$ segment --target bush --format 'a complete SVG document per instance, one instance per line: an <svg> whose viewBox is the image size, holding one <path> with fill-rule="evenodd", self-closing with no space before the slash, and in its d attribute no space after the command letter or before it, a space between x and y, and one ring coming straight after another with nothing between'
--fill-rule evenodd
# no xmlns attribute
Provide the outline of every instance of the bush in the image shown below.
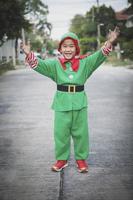
<svg viewBox="0 0 133 200"><path fill-rule="evenodd" d="M129 41L131 42L125 42L121 43L122 57L123 59L127 58L131 60L133 60L133 40Z"/></svg>
<svg viewBox="0 0 133 200"><path fill-rule="evenodd" d="M0 75L7 71L12 70L14 70L15 69L12 63L13 62L4 63L3 64L1 60L0 63Z"/></svg>
<svg viewBox="0 0 133 200"><path fill-rule="evenodd" d="M93 37L89 38L84 38L80 39L80 43L81 53L85 54L86 53L89 51L95 51L97 46L97 41L96 37Z"/></svg>

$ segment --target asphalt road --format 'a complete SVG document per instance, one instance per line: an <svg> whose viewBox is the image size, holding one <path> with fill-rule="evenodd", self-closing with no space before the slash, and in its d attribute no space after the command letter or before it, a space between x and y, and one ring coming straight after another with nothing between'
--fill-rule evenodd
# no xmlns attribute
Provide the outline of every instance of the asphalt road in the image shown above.
<svg viewBox="0 0 133 200"><path fill-rule="evenodd" d="M53 119L53 112L50 108L56 86L51 80L28 69L23 69L14 71L10 71L0 77L0 200L57 200L55 199L65 200L129 200L133 199L133 109L133 70L121 68L103 67L96 71L87 82L86 89L89 101L89 105L88 109L89 119L90 145L90 155L88 159L89 167L89 174L80 174L77 171L72 149L71 158L69 162L69 166L60 174L51 172L51 167L54 162Z"/></svg>
<svg viewBox="0 0 133 200"><path fill-rule="evenodd" d="M86 90L88 95L89 101L89 119L90 141L90 155L88 161L90 168L88 175L78 174L76 168L75 162L72 155L71 158L71 164L70 168L65 171L64 178L64 200L129 200L133 199L133 71L128 69L120 68L102 67L97 70L88 81L86 85Z"/></svg>

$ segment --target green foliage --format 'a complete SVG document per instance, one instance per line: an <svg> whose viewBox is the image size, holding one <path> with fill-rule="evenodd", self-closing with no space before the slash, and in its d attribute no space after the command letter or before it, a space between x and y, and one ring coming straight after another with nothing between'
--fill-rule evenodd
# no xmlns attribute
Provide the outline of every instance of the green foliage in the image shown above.
<svg viewBox="0 0 133 200"><path fill-rule="evenodd" d="M102 36L106 37L107 34L109 29L114 29L114 28L117 23L115 16L115 14L114 10L110 7L109 8L104 5L103 5L99 7L99 11L98 12L98 8L94 6L94 7L90 8L92 9L86 13L85 16L79 15L75 15L73 19L71 21L70 31L75 32L80 38L87 37L97 36L97 25L100 24L103 26L100 26L101 34Z"/></svg>
<svg viewBox="0 0 133 200"><path fill-rule="evenodd" d="M53 48L54 49L58 49L59 41L57 40L52 40Z"/></svg>
<svg viewBox="0 0 133 200"><path fill-rule="evenodd" d="M113 29L116 24L115 14L114 10L110 7L109 8L104 5L102 5L99 9L96 7L95 6L91 8L91 10L86 13L85 16L79 15L75 15L73 19L71 21L70 31L74 32L79 36L81 44L81 51L82 53L86 53L88 50L88 49L92 50L96 50L97 46L97 32L98 24L100 24L100 33L101 31L100 41L102 42L106 40L106 36L109 29Z"/></svg>
<svg viewBox="0 0 133 200"><path fill-rule="evenodd" d="M3 35L6 33L9 39L17 37L21 36L20 35L20 29L23 27L27 29L29 25L29 23L24 17L24 7L22 6L20 1L16 0L12 1L8 0L1 0L0 3L0 38L1 44L3 41Z"/></svg>
<svg viewBox="0 0 133 200"><path fill-rule="evenodd" d="M30 31L32 26L31 27L30 19L28 20L30 14L30 18L34 19L34 22L36 22L36 25L38 29L45 31L45 29L48 29L50 33L52 26L51 28L51 24L47 22L48 6L43 3L42 0L12 0L14 1L8 0L0 0L0 42L2 45L3 41L3 34L4 36L5 32L8 37L8 39L17 38L21 36L21 30L23 27L26 31Z"/></svg>
<svg viewBox="0 0 133 200"><path fill-rule="evenodd" d="M48 6L44 4L41 0L20 0L22 5L24 5L25 9L25 14L29 14L28 13L35 15L39 17L40 14L43 14L45 17L48 13Z"/></svg>
<svg viewBox="0 0 133 200"><path fill-rule="evenodd" d="M0 61L0 75L1 75L9 70L14 70L15 69L12 63L12 61L7 63L2 64L2 61Z"/></svg>
<svg viewBox="0 0 133 200"><path fill-rule="evenodd" d="M130 42L130 41L133 37L133 27L128 28L125 26L125 22L124 22L120 24L119 25L121 32L121 36L120 34L121 38L125 38L125 40Z"/></svg>
<svg viewBox="0 0 133 200"><path fill-rule="evenodd" d="M112 66L128 66L128 68L132 68L133 70L133 61L126 58L124 60L124 56L121 60L118 60L116 52L113 51L109 57L107 58L105 62L107 62L111 63Z"/></svg>
<svg viewBox="0 0 133 200"><path fill-rule="evenodd" d="M111 8L113 7L107 7L103 5L99 7L99 8L94 6L87 12L86 12L85 16L81 15L75 15L71 22L70 30L78 35L80 39L81 47L81 53L85 53L89 50L96 50L97 44L97 38L99 34L100 38L100 43L101 43L105 42L107 38L106 37L109 31L109 29L114 30L115 26L119 26L120 30L120 35L118 40L122 49L125 52L122 54L124 58L128 58L133 59L133 45L132 41L133 31L133 27L128 28L127 26L126 28L126 20L119 21L118 22L116 18L115 11ZM132 13L133 7L133 0L128 0L129 3L131 3L130 7L126 10L126 14L132 15L133 11ZM100 27L100 33L98 34L98 27Z"/></svg>
<svg viewBox="0 0 133 200"><path fill-rule="evenodd" d="M95 23L95 27L98 25L96 24L101 24L104 26L101 26L101 35L105 37L107 34L109 29L113 29L117 22L116 23L115 13L113 9L111 8L113 7L107 7L104 5L103 5L99 7L99 11L98 8L94 6L95 7L92 7L90 11L86 13L86 18L90 19L88 21L90 27L93 21L94 25ZM95 29L95 36L97 33L96 28Z"/></svg>
<svg viewBox="0 0 133 200"><path fill-rule="evenodd" d="M133 0L129 0L127 1L133 5Z"/></svg>
<svg viewBox="0 0 133 200"><path fill-rule="evenodd" d="M44 32L47 31L47 32L50 36L52 27L51 23L47 22L47 14L49 13L48 10L48 6L41 1L43 0L21 0L22 2L25 1L25 14L29 14L29 12L31 17L36 23L36 27L38 30L40 35L44 35Z"/></svg>
<svg viewBox="0 0 133 200"><path fill-rule="evenodd" d="M74 32L80 37L82 37L83 36L82 31L83 29L84 31L84 26L83 28L85 21L85 19L83 15L80 15L79 14L75 15L75 16L71 21L70 29L68 29L72 32Z"/></svg>
<svg viewBox="0 0 133 200"><path fill-rule="evenodd" d="M34 39L36 40L31 40L31 46L33 51L39 51L37 50L42 49L43 45L43 43L38 39Z"/></svg>
<svg viewBox="0 0 133 200"><path fill-rule="evenodd" d="M54 46L52 40L48 40L47 43L47 50L49 51L53 51Z"/></svg>
<svg viewBox="0 0 133 200"><path fill-rule="evenodd" d="M96 37L97 30L97 26L95 22L91 21L90 21L87 19L85 19L85 22L83 26L83 32L81 32L85 34L83 36L85 37L90 36L90 37L93 36L91 37L95 36Z"/></svg>
<svg viewBox="0 0 133 200"><path fill-rule="evenodd" d="M132 60L133 60L133 39L131 40L129 41L131 42L124 42L121 44L121 48L123 52L122 55L123 58L127 58L127 57Z"/></svg>
<svg viewBox="0 0 133 200"><path fill-rule="evenodd" d="M92 37L88 38L84 38L80 39L80 41L81 53L85 54L86 53L89 51L93 51L96 50L97 42L96 37Z"/></svg>

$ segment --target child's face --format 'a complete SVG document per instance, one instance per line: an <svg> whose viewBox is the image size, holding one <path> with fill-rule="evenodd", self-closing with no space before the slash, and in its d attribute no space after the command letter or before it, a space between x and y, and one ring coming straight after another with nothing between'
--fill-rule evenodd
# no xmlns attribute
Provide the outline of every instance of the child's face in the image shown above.
<svg viewBox="0 0 133 200"><path fill-rule="evenodd" d="M71 59L75 56L76 52L76 48L74 43L73 40L69 39L68 39L64 40L64 41L61 46L61 50L60 50L63 56L67 59Z"/></svg>

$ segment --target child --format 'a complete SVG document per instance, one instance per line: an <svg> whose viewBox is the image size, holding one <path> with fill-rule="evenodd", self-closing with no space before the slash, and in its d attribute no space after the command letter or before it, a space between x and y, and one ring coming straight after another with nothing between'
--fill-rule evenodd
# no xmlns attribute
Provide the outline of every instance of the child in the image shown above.
<svg viewBox="0 0 133 200"><path fill-rule="evenodd" d="M89 152L88 124L87 109L87 98L86 94L84 90L84 85L86 81L90 76L93 72L97 68L104 62L107 56L112 50L112 44L117 38L119 34L119 30L117 26L114 31L110 31L107 42L103 45L101 49L95 53L89 56L80 56L80 52L79 43L77 35L71 32L64 35L61 39L58 50L62 55L62 57L58 58L42 60L42 59L36 57L33 52L30 52L30 47L22 44L22 48L26 56L26 60L32 69L33 69L41 74L50 78L57 84L57 89L52 106L55 112L54 129L55 149L55 153L57 162L52 166L52 170L57 172L60 171L68 165L68 161L70 154L70 140L72 136L74 144L74 150L78 171L83 173L88 172L88 165L85 160L87 159Z"/></svg>

